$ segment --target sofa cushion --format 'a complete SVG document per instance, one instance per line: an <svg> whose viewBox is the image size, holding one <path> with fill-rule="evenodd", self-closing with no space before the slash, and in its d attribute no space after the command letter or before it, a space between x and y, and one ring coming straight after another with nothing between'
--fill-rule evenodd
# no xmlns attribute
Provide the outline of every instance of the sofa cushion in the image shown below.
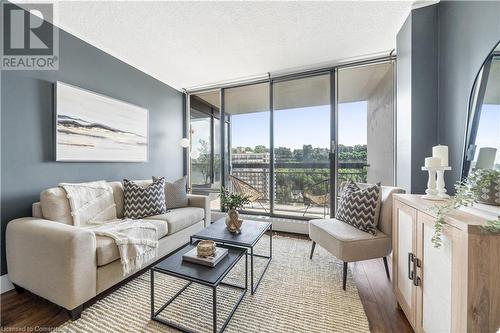
<svg viewBox="0 0 500 333"><path fill-rule="evenodd" d="M188 206L187 183L187 177L183 177L171 183L167 181L165 183L165 197L167 209L177 208L184 207ZM154 181L161 178L153 176L152 179Z"/></svg>
<svg viewBox="0 0 500 333"><path fill-rule="evenodd" d="M114 198L117 218L123 218L124 216L124 199L123 186L121 182L108 182L108 183L113 190L113 194Z"/></svg>
<svg viewBox="0 0 500 333"><path fill-rule="evenodd" d="M168 233L169 235L184 229L204 219L204 209L196 207L186 207L180 208L173 209L164 214L157 215L144 218L147 220L151 219L160 220L166 221L168 225Z"/></svg>
<svg viewBox="0 0 500 333"><path fill-rule="evenodd" d="M184 207L188 206L187 185L187 177L183 177L171 183L166 181L165 185L165 194L167 209L177 208Z"/></svg>
<svg viewBox="0 0 500 333"><path fill-rule="evenodd" d="M362 231L355 227L336 219L318 219L309 221L309 237L314 241L338 258L343 261L349 262L372 259L387 256L391 250L391 238L380 231L375 235Z"/></svg>
<svg viewBox="0 0 500 333"><path fill-rule="evenodd" d="M123 218L124 216L124 197L123 186L122 182L114 181L116 182L108 182L108 184L112 187L113 191L113 194L116 207L116 213L118 218ZM150 180L135 180L134 183L140 185L141 187L145 187L152 183L152 181Z"/></svg>
<svg viewBox="0 0 500 333"><path fill-rule="evenodd" d="M41 192L40 197L40 203L43 216L46 219L70 225L73 225L73 218L72 218L70 206L66 191L59 187L53 187L45 190Z"/></svg>
<svg viewBox="0 0 500 333"><path fill-rule="evenodd" d="M119 251L114 239L104 236L96 235L96 242L97 264L98 266L102 266L112 262L120 258ZM158 231L158 238L160 239L164 237L168 234L168 226L166 222L162 220L154 220L148 219L148 222L150 222L156 226Z"/></svg>
<svg viewBox="0 0 500 333"><path fill-rule="evenodd" d="M124 197L125 217L130 218L141 218L166 213L165 192L165 178L160 178L145 187L142 186L126 179L123 180L124 192Z"/></svg>

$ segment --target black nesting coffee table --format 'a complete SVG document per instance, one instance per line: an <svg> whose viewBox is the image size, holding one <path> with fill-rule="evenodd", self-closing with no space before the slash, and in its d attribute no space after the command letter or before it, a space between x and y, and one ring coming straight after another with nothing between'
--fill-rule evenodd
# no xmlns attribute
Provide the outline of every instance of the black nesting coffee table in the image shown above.
<svg viewBox="0 0 500 333"><path fill-rule="evenodd" d="M264 222L248 220L244 220L240 234L228 232L225 222L225 218L221 218L206 228L196 234L191 236L191 243L195 240L212 240L221 244L227 244L240 247L247 248L250 250L250 284L251 294L253 295L257 289L272 259L272 224L268 222ZM254 247L262 237L266 231L270 231L269 255L254 254ZM254 257L258 257L267 259L265 267L256 284L254 286Z"/></svg>
<svg viewBox="0 0 500 333"><path fill-rule="evenodd" d="M182 255L192 249L197 245L188 244L153 267L150 272L151 284L151 319L184 332L194 333L194 331L179 324L174 323L158 317L160 313L164 310L185 290L194 282L212 288L212 292L213 298L212 302L213 328L213 333L223 332L246 293L248 285L247 250L244 248L221 245L217 247L223 247L228 249L228 254L214 267L209 267L198 264L183 261ZM186 280L188 283L156 311L154 303L154 279L155 273L160 273ZM217 328L217 286L222 285L242 290L242 292L220 329ZM245 256L245 287L223 282L222 281L225 277L243 256Z"/></svg>

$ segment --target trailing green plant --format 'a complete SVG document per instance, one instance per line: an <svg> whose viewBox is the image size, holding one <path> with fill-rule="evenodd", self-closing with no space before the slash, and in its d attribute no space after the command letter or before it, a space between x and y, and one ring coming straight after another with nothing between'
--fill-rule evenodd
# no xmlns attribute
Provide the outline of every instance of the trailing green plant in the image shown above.
<svg viewBox="0 0 500 333"><path fill-rule="evenodd" d="M492 184L500 179L500 171L498 170L481 169L472 172L467 178L455 185L455 195L445 202L436 204L430 208L436 215L436 221L434 227L434 234L431 239L434 247L439 248L442 244L442 233L445 222L445 216L454 209L464 206L469 206L476 202L479 197L483 194L483 190L489 188ZM500 233L500 218L496 220L489 220L486 225L481 227L484 232L496 233Z"/></svg>
<svg viewBox="0 0 500 333"><path fill-rule="evenodd" d="M250 202L247 196L240 194L234 193L230 193L228 189L222 188L221 187L221 191L219 196L221 200L221 204L223 208L228 210L233 209L237 210L242 208L244 205L249 203Z"/></svg>

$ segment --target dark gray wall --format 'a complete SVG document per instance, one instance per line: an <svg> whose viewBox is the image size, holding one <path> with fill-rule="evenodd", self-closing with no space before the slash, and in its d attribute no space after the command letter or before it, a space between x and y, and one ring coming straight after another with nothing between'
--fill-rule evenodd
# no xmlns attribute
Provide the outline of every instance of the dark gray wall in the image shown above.
<svg viewBox="0 0 500 333"><path fill-rule="evenodd" d="M443 1L435 5L413 10L397 35L398 70L397 74L398 122L398 153L397 158L398 184L414 193L423 193L426 187L427 175L420 170L426 156L431 156L431 147L436 144L449 145L449 161L452 171L445 174L448 193L453 193L455 183L460 179L469 97L475 78L485 58L500 39L500 2L478 1Z"/></svg>
<svg viewBox="0 0 500 333"><path fill-rule="evenodd" d="M468 111L469 96L476 76L485 58L500 40L500 2L486 1L441 1L439 5L439 116L438 141L449 146L450 164L454 169L446 175L446 181L449 191L453 189L453 184L460 179L464 141L465 129Z"/></svg>
<svg viewBox="0 0 500 333"><path fill-rule="evenodd" d="M2 71L1 78L1 218L2 244L4 244L5 227L11 219L30 215L32 202L38 201L40 191L46 188L56 186L60 182L76 182L96 180L120 180L124 178L139 179L149 178L153 175L161 175L169 179L181 177L183 173L183 161L182 150L178 143L183 133L183 98L181 93L87 43L61 30L60 35L60 66L58 71ZM55 162L53 139L54 132L53 119L54 102L53 97L54 84L57 80L90 90L149 109L149 163L67 163ZM6 274L4 246L2 245L1 274Z"/></svg>
<svg viewBox="0 0 500 333"><path fill-rule="evenodd" d="M403 25L397 36L397 52L398 56L397 77L397 119L398 124L397 131L397 184L412 193L423 193L426 187L427 179L427 174L420 170L426 156L431 156L431 147L437 144L437 110L438 106L437 71L438 40L437 29L437 6L429 6L413 10Z"/></svg>
<svg viewBox="0 0 500 333"><path fill-rule="evenodd" d="M438 108L437 65L438 45L437 22L437 10L436 6L428 6L413 11L412 28L412 97L411 101L412 113L412 159L411 163L413 172L412 177L412 185L411 189L412 193L424 193L425 191L428 177L427 173L420 170L424 163L425 158L432 155L432 147L438 143L437 130L437 112Z"/></svg>

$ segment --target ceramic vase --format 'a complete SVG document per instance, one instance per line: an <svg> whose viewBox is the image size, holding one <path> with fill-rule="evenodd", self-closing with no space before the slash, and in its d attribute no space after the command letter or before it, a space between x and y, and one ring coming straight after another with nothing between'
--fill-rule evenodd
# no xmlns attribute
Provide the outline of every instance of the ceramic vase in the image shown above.
<svg viewBox="0 0 500 333"><path fill-rule="evenodd" d="M237 210L233 209L230 209L227 214L226 220L225 220L227 228L230 232L235 233L240 233L243 220L239 218L239 214Z"/></svg>
<svg viewBox="0 0 500 333"><path fill-rule="evenodd" d="M482 188L480 189L481 193L477 196L476 201L480 203L491 205L500 206L500 179L498 180L493 180L490 185L489 187Z"/></svg>

